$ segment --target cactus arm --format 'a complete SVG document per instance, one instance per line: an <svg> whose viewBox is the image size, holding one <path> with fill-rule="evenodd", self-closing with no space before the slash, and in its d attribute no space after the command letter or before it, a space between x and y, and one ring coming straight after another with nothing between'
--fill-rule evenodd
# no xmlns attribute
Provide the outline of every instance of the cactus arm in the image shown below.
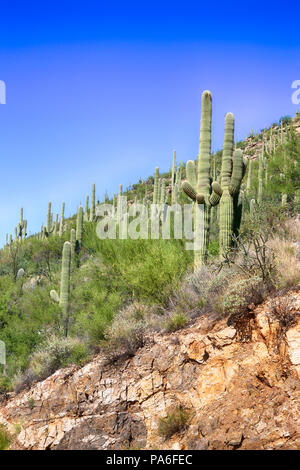
<svg viewBox="0 0 300 470"><path fill-rule="evenodd" d="M202 194L196 193L196 192L189 182L185 181L182 184L182 188L186 195L191 199L199 204L203 204L205 200L205 196Z"/></svg>
<svg viewBox="0 0 300 470"><path fill-rule="evenodd" d="M223 192L218 182L214 181L211 186L212 188L212 193L209 198L209 201L212 207L216 206L219 202Z"/></svg>
<svg viewBox="0 0 300 470"><path fill-rule="evenodd" d="M241 149L238 149L234 151L233 158L233 164L231 180L229 188L229 192L232 196L236 194L239 190L245 170L244 166L243 155Z"/></svg>

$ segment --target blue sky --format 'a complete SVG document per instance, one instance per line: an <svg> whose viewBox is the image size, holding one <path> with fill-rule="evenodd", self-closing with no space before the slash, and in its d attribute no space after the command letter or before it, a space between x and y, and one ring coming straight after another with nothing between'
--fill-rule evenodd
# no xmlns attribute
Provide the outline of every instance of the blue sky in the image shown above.
<svg viewBox="0 0 300 470"><path fill-rule="evenodd" d="M96 183L97 196L102 200L105 192L117 192L119 182L125 187L154 172L155 165L165 172L171 166L172 150L176 148L178 162L196 157L198 146L201 92L207 88L213 93L213 149L222 147L224 114L230 110L236 116L236 140L241 139L253 129L261 128L287 114L294 115L298 107L291 102L292 82L300 78L300 61L299 10L279 2L252 2L247 5L237 2L208 3L192 2L114 2L109 4L87 0L81 4L73 2L10 2L0 8L0 79L7 83L7 105L0 105L1 198L0 243L4 241L6 233L13 233L22 205L30 232L37 231L46 218L48 200L52 201L54 213L59 212L62 200L66 201L66 215L72 215L90 191L92 183Z"/></svg>

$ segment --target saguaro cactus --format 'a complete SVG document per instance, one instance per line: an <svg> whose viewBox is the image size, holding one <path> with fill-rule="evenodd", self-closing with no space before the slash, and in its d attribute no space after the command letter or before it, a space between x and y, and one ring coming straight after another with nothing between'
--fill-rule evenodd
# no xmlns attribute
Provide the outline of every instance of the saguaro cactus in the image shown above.
<svg viewBox="0 0 300 470"><path fill-rule="evenodd" d="M82 246L82 241L83 223L83 207L81 206L79 206L77 214L76 229L76 239L80 248L81 244Z"/></svg>
<svg viewBox="0 0 300 470"><path fill-rule="evenodd" d="M50 296L53 300L58 302L62 310L63 316L65 335L66 336L68 335L69 321L69 310L70 288L70 284L71 262L71 243L67 241L64 243L62 255L61 281L60 286L60 297L55 290L50 291Z"/></svg>
<svg viewBox="0 0 300 470"><path fill-rule="evenodd" d="M92 187L91 205L90 210L90 222L93 222L95 218L95 184L93 184Z"/></svg>
<svg viewBox="0 0 300 470"><path fill-rule="evenodd" d="M165 204L166 200L166 183L164 177L161 181L160 198L160 202L161 204Z"/></svg>
<svg viewBox="0 0 300 470"><path fill-rule="evenodd" d="M222 193L220 201L220 228L219 235L220 255L222 256L230 249L232 242L232 237L234 224L235 210L239 204L238 199L240 187L245 171L246 163L243 159L242 151L238 149L233 152L234 142L234 117L232 113L227 113L225 117L225 125L224 142L222 158L221 175L221 187Z"/></svg>
<svg viewBox="0 0 300 470"><path fill-rule="evenodd" d="M19 241L26 237L27 233L27 220L24 220L23 217L23 208L21 208L20 213L20 221L18 224L18 237Z"/></svg>
<svg viewBox="0 0 300 470"><path fill-rule="evenodd" d="M263 195L263 180L264 160L264 145L263 143L261 155L260 153L259 158L258 178L258 194L257 201L258 199L258 204L260 204L262 203Z"/></svg>
<svg viewBox="0 0 300 470"><path fill-rule="evenodd" d="M71 256L72 260L74 259L76 248L76 232L74 228L72 228L70 234L71 252Z"/></svg>
<svg viewBox="0 0 300 470"><path fill-rule="evenodd" d="M197 169L193 160L187 161L186 169L187 181L182 182L182 189L187 195L191 199L202 206L203 211L198 210L195 205L195 219L194 223L195 227L194 231L195 233L194 239L197 248L194 252L194 266L195 270L204 263L206 262L208 251L209 236L210 216L211 207L218 204L222 192L218 182L211 183L210 174L211 135L212 96L209 91L204 91L202 95L201 120L200 137L199 152L197 162Z"/></svg>
<svg viewBox="0 0 300 470"><path fill-rule="evenodd" d="M46 225L47 237L53 230L53 219L51 209L51 202L49 202L48 205L47 218Z"/></svg>
<svg viewBox="0 0 300 470"><path fill-rule="evenodd" d="M59 231L59 236L61 237L63 235L64 229L64 214L65 206L65 202L63 202L62 205L61 215Z"/></svg>
<svg viewBox="0 0 300 470"><path fill-rule="evenodd" d="M89 221L89 197L87 194L86 198L86 202L84 216L84 221L87 222Z"/></svg>
<svg viewBox="0 0 300 470"><path fill-rule="evenodd" d="M248 169L248 174L247 179L246 192L248 196L249 194L251 189L252 179L252 159L249 160Z"/></svg>

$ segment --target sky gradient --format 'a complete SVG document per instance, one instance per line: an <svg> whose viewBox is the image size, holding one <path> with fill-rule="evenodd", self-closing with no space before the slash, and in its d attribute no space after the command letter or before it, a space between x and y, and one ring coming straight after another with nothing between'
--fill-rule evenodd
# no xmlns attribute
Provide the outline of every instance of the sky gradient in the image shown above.
<svg viewBox="0 0 300 470"><path fill-rule="evenodd" d="M35 233L46 219L48 201L52 201L54 214L60 211L62 201L66 201L66 216L72 215L96 182L96 194L102 201L106 189L110 194L117 192L119 183L125 187L153 173L156 165L164 172L171 166L173 148L177 149L177 161L184 161L197 156L199 133L201 92L207 88L213 93L213 150L222 148L225 112L233 112L236 118L236 141L244 138L251 129L260 129L284 115L294 115L298 107L291 102L292 82L300 78L300 62L299 9L285 8L282 2L256 2L243 6L240 2L212 3L205 7L197 2L164 2L164 6L154 2L144 4L131 2L105 4L86 0L80 7L72 2L16 2L6 7L1 6L0 51L0 79L5 81L7 89L6 105L0 105L1 198L0 243L4 242L6 233L12 233L18 221L20 207L24 207L24 216L28 221L28 230Z"/></svg>

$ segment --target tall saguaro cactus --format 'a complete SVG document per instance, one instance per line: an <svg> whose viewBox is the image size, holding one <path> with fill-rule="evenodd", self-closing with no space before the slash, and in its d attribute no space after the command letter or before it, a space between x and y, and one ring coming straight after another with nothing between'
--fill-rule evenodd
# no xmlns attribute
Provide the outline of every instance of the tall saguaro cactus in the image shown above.
<svg viewBox="0 0 300 470"><path fill-rule="evenodd" d="M50 293L50 297L55 301L59 302L63 315L65 335L66 336L68 335L69 321L69 311L70 289L70 285L71 263L71 243L67 241L64 243L62 255L61 281L60 284L60 297L54 289Z"/></svg>
<svg viewBox="0 0 300 470"><path fill-rule="evenodd" d="M86 202L84 216L84 221L87 222L89 221L89 197L87 194L86 198Z"/></svg>
<svg viewBox="0 0 300 470"><path fill-rule="evenodd" d="M219 235L220 255L222 256L231 248L235 213L235 209L237 209L239 192L246 165L243 159L242 151L238 149L233 152L234 142L234 117L232 113L227 113L225 117L225 129L221 171L221 187L222 193L220 201L220 230Z"/></svg>
<svg viewBox="0 0 300 470"><path fill-rule="evenodd" d="M90 222L93 222L95 218L95 184L93 184L92 187L91 205L90 210Z"/></svg>
<svg viewBox="0 0 300 470"><path fill-rule="evenodd" d="M202 95L201 120L199 152L197 160L197 168L193 160L187 161L186 170L187 181L182 182L182 189L197 205L201 205L201 211L195 204L194 237L196 248L194 252L194 267L196 271L206 261L208 253L209 236L210 216L211 207L219 203L221 192L221 188L217 182L211 183L210 174L211 137L212 94L208 91L204 91Z"/></svg>
<svg viewBox="0 0 300 470"><path fill-rule="evenodd" d="M79 248L82 244L82 240L83 224L83 207L81 206L79 206L77 214L76 229L76 241L78 242Z"/></svg>

